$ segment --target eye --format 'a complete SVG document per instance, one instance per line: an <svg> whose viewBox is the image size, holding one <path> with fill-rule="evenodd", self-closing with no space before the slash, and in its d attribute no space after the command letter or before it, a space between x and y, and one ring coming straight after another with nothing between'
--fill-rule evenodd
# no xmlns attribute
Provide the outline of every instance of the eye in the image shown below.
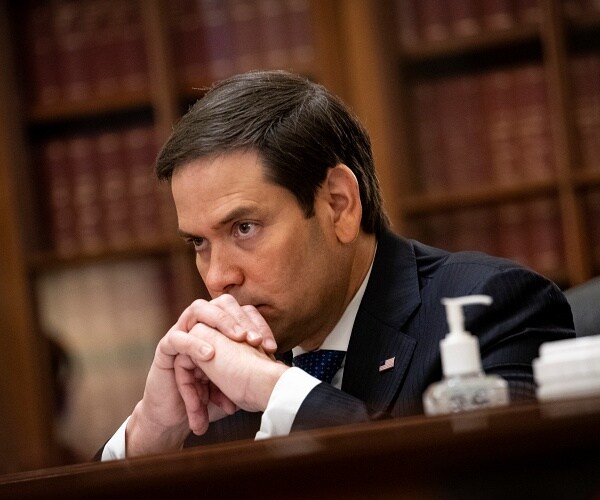
<svg viewBox="0 0 600 500"><path fill-rule="evenodd" d="M259 227L256 223L244 221L239 223L235 224L233 232L234 236L242 239L246 239L251 237L255 235Z"/></svg>
<svg viewBox="0 0 600 500"><path fill-rule="evenodd" d="M187 242L193 246L195 251L197 252L202 250L206 247L207 243L205 238L197 237L192 237L187 240Z"/></svg>

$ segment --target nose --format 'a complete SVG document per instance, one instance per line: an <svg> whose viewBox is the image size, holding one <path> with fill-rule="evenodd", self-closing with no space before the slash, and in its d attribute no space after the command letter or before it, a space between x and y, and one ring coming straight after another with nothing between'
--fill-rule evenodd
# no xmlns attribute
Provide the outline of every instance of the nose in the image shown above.
<svg viewBox="0 0 600 500"><path fill-rule="evenodd" d="M243 283L244 277L241 267L237 264L234 252L222 246L213 244L210 250L210 254L208 262L201 262L197 260L198 269L211 296L214 297L230 292L234 287L239 286Z"/></svg>

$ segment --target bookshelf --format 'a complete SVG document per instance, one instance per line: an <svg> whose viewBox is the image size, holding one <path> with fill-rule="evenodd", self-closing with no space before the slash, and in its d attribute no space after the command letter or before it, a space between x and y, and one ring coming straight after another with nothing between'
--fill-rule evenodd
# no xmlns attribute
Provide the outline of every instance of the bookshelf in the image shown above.
<svg viewBox="0 0 600 500"><path fill-rule="evenodd" d="M600 272L597 231L600 198L598 194L600 99L598 64L600 57L600 7L597 2L582 0L512 1L508 0L464 1L394 0L370 3L349 0L342 21L348 39L346 57L349 77L354 85L352 104L372 132L387 138L374 146L386 201L396 228L404 234L450 250L477 249L515 259L548 276L564 288L583 282ZM360 74L370 64L370 74Z"/></svg>
<svg viewBox="0 0 600 500"><path fill-rule="evenodd" d="M15 405L0 408L10 427L2 436L0 472L56 464L59 451L53 438L81 424L67 419L55 428L49 395L50 368L41 333L65 323L75 304L96 303L94 314L72 320L67 335L82 329L113 332L124 324L137 343L109 352L98 333L81 346L84 360L111 372L113 387L126 377L138 385L148 346L192 299L204 293L189 251L177 238L168 193L148 186L151 159L177 119L214 79L253 67L290 69L320 81L350 104L369 130L387 209L398 232L450 250L469 248L512 257L549 276L565 289L600 273L600 98L597 84L600 74L600 15L593 0L327 0L139 0L32 0L0 2L0 63L11 69L0 74L1 115L14 117L0 126L0 170L2 185L13 186L0 205L1 239L5 252L2 295L4 331L0 374ZM79 206L50 191L55 180L43 171L54 161L56 165L81 164ZM76 408L94 407L100 421L122 420L117 411L130 411L123 400L109 417L82 396ZM157 308L161 312L148 327L149 337L136 337L144 317ZM87 377L84 389L109 397L98 378ZM111 308L118 296L122 308L139 314L122 317ZM151 302L139 301L139 289L153 290ZM116 361L140 371L117 374ZM136 195L122 196L123 184L136 185ZM109 283L95 292L96 302L88 294L94 283ZM58 287L72 294L60 300L53 291ZM57 245L61 226L68 243ZM118 347L119 338L108 335L106 341ZM56 210L67 210L71 217L56 216ZM97 428L94 440L108 434ZM93 235L82 246L81 234ZM105 166L87 173L90 164ZM72 178L67 178L66 190L73 189ZM135 393L134 384L120 391ZM157 211L144 215L144 206ZM123 275L139 278L123 282Z"/></svg>
<svg viewBox="0 0 600 500"><path fill-rule="evenodd" d="M256 68L283 68L307 75L343 94L335 36L329 26L335 5L307 0L54 0L1 1L0 57L5 69L0 80L1 115L14 117L0 129L0 170L3 186L13 186L1 204L2 244L9 257L3 263L3 327L1 379L14 404L0 407L4 426L0 451L0 473L89 459L138 401L156 343L190 301L206 295L194 265L193 253L177 236L175 214L167 187L154 182L152 167L155 156L176 121L213 81L234 73ZM62 414L53 413L51 353L44 339L57 339L70 356L67 408Z"/></svg>

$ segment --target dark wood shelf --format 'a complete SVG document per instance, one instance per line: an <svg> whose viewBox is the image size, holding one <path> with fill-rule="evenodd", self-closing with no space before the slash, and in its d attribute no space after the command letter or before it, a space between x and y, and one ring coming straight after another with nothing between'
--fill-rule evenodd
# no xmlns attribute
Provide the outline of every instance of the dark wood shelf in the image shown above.
<svg viewBox="0 0 600 500"><path fill-rule="evenodd" d="M120 249L99 249L98 251L68 256L61 256L52 251L42 251L34 253L28 258L28 265L31 272L36 273L55 269L79 267L95 263L138 259L149 257L162 256L162 257L174 254L183 254L192 255L190 248L181 240L173 239L175 240L163 240L152 242L145 244L136 244Z"/></svg>
<svg viewBox="0 0 600 500"><path fill-rule="evenodd" d="M401 60L406 63L420 63L442 58L484 52L488 50L509 47L515 47L527 43L535 42L540 40L540 27L533 25L526 25L506 30L494 30L470 36L460 37L454 37L434 42L429 42L417 45L404 47L400 49Z"/></svg>
<svg viewBox="0 0 600 500"><path fill-rule="evenodd" d="M124 92L112 96L67 102L61 102L60 104L43 106L33 106L29 112L29 122L33 125L40 125L49 124L71 120L80 120L83 118L93 118L104 115L130 111L139 109L152 107L152 99L149 92Z"/></svg>
<svg viewBox="0 0 600 500"><path fill-rule="evenodd" d="M493 185L475 190L453 193L423 194L403 197L401 205L404 215L411 217L447 210L456 210L464 208L499 204L513 201L528 200L536 197L547 196L555 196L559 190L556 181L549 180L547 181L529 182L511 186L501 186Z"/></svg>

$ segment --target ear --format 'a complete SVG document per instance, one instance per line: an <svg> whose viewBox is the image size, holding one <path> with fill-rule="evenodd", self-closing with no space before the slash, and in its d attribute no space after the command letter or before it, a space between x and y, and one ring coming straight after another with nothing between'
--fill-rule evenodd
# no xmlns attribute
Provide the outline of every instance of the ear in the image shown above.
<svg viewBox="0 0 600 500"><path fill-rule="evenodd" d="M339 241L343 243L351 243L359 234L362 215L362 208L358 183L356 177L349 167L343 164L339 164L334 167L329 169L326 179L322 187L322 192L329 207L335 232Z"/></svg>

